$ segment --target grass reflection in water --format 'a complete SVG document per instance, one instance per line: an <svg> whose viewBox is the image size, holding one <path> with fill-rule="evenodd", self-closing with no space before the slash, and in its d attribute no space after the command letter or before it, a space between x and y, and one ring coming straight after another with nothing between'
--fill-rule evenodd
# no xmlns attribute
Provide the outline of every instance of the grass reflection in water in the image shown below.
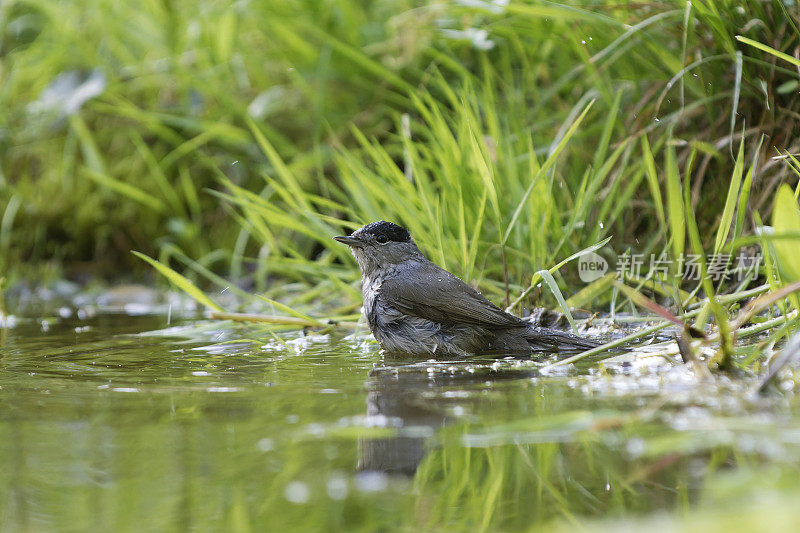
<svg viewBox="0 0 800 533"><path fill-rule="evenodd" d="M77 529L218 530L348 529L515 529L591 522L625 515L627 520L677 520L653 512L673 510L698 521L709 503L734 506L745 489L782 490L784 495L796 494L797 425L793 403L753 399L721 377L709 384L686 379L684 367L651 369L609 365L604 372L540 376L541 363L513 359L427 362L382 361L375 348L355 341L313 337L274 346L248 342L246 332L196 324L146 335L114 334L163 327L163 317L103 317L79 326L63 319L43 333L39 321L24 322L5 333L0 394L0 516L5 530Z"/></svg>

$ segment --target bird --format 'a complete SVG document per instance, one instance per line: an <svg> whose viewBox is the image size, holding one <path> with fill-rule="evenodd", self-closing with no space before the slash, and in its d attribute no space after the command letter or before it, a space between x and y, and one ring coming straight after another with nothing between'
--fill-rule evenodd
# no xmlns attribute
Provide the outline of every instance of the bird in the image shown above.
<svg viewBox="0 0 800 533"><path fill-rule="evenodd" d="M332 239L349 246L362 275L363 310L371 332L386 354L419 357L466 357L476 355L530 356L536 352L570 352L587 350L599 346L596 341L554 329L536 326L501 309L456 276L427 259L415 244L408 229L391 222L382 220L364 225L348 236L337 236Z"/></svg>

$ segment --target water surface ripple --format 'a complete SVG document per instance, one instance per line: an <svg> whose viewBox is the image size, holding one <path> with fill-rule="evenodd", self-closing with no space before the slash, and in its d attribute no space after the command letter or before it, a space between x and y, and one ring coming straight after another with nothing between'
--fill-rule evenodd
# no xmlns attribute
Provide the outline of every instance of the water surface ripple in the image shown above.
<svg viewBox="0 0 800 533"><path fill-rule="evenodd" d="M509 529L622 516L655 516L650 513L703 507L724 486L732 501L756 479L777 483L796 470L800 440L796 404L792 397L753 397L741 380L722 378L700 383L689 369L667 362L639 365L626 361L544 375L541 362L514 359L455 361L384 361L373 343L363 336L283 334L277 337L257 330L201 321L167 325L165 316L99 315L86 319L22 320L0 334L0 526L4 530L225 530L301 528L305 530L448 529Z"/></svg>

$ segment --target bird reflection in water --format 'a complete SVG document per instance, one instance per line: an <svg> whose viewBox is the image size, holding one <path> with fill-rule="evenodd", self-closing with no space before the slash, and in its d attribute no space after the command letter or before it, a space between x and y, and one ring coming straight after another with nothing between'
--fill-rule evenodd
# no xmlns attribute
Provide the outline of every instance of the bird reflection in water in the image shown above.
<svg viewBox="0 0 800 533"><path fill-rule="evenodd" d="M415 473L429 448L433 443L431 438L438 429L455 422L456 418L451 413L457 408L462 409L465 404L477 401L477 392L488 381L508 380L529 378L535 375L535 370L530 368L509 368L498 371L490 371L485 367L476 372L474 361L449 363L445 362L404 364L400 361L386 359L383 366L370 370L367 385L367 419L375 422L398 428L395 435L387 438L367 438L359 440L358 459L358 470L364 472L373 471L411 476Z"/></svg>

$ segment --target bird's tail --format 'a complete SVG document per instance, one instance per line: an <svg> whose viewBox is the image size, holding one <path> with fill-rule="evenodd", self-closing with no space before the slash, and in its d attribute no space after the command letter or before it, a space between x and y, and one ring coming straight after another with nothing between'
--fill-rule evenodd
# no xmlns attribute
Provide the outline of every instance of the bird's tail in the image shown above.
<svg viewBox="0 0 800 533"><path fill-rule="evenodd" d="M597 341L554 329L539 327L529 327L524 336L533 350L538 351L558 352L590 350L601 345Z"/></svg>

